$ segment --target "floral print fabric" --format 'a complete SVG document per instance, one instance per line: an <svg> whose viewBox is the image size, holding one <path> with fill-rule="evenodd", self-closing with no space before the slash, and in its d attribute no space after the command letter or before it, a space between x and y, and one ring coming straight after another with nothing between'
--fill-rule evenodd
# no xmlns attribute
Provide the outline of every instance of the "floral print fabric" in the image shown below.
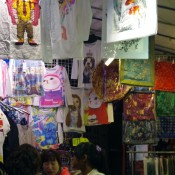
<svg viewBox="0 0 175 175"><path fill-rule="evenodd" d="M122 84L134 85L143 86L154 86L154 63L153 59L139 60L129 59L125 59L127 60L121 60L121 67L120 76L120 80Z"/></svg>
<svg viewBox="0 0 175 175"><path fill-rule="evenodd" d="M168 91L175 92L175 64L171 63L173 62L159 61L155 61L155 84L154 89L157 90Z"/></svg>
<svg viewBox="0 0 175 175"><path fill-rule="evenodd" d="M92 78L92 85L95 92L98 97L98 98L103 99L104 102L109 102L115 100L119 100L123 98L128 92L131 88L130 86L125 85L121 85L119 81L119 61L120 60L116 59L108 66L105 65L104 61L102 61L98 64L93 73Z"/></svg>
<svg viewBox="0 0 175 175"><path fill-rule="evenodd" d="M123 139L124 143L131 144L144 144L155 143L156 135L155 125L155 121L151 120L153 121L124 121L123 124Z"/></svg>
<svg viewBox="0 0 175 175"><path fill-rule="evenodd" d="M153 94L136 93L132 93L127 96L124 101L124 118L127 120L148 120L153 119L155 118L154 113L154 103L155 95Z"/></svg>
<svg viewBox="0 0 175 175"><path fill-rule="evenodd" d="M175 116L175 93L171 92L160 91L156 91L156 112L157 116Z"/></svg>

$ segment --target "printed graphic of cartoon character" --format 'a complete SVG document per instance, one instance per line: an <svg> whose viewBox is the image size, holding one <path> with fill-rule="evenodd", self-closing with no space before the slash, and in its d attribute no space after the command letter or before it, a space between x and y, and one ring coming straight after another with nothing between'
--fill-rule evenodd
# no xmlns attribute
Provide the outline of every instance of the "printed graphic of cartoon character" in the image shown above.
<svg viewBox="0 0 175 175"><path fill-rule="evenodd" d="M56 105L63 106L65 102L63 96L64 96L62 90L62 84L60 79L59 76L58 76L54 74L49 74L45 76L44 75L43 86L45 94L44 96L41 96L40 101L41 101L41 105L47 106L48 105Z"/></svg>
<svg viewBox="0 0 175 175"><path fill-rule="evenodd" d="M95 60L92 56L92 53L87 53L87 55L84 59L83 64L84 64L83 77L83 83L91 83L92 74L95 68Z"/></svg>
<svg viewBox="0 0 175 175"><path fill-rule="evenodd" d="M62 39L66 40L68 39L67 34L67 30L65 26L64 25L64 20L66 15L70 14L71 9L72 11L72 7L75 3L75 0L58 0L59 5L59 9L61 18L61 23L62 27L61 25L62 31Z"/></svg>
<svg viewBox="0 0 175 175"><path fill-rule="evenodd" d="M107 104L103 102L103 100L98 98L94 92L93 89L92 92L91 90L89 94L88 105L88 110L87 108L86 113L88 113L87 124L90 125L103 124L107 124L108 122L107 108Z"/></svg>
<svg viewBox="0 0 175 175"><path fill-rule="evenodd" d="M40 14L39 0L6 0L6 1L8 8L9 14L11 17L12 23L15 25L17 25L17 35L18 41L14 44L19 45L23 45L24 43L24 35L26 31L27 33L28 41L29 45L36 46L37 44L33 39L33 26L37 26L38 25L38 21Z"/></svg>
<svg viewBox="0 0 175 175"><path fill-rule="evenodd" d="M73 100L73 106L69 107L69 111L66 117L66 124L68 127L81 128L82 124L81 109L81 100L79 96L75 94L72 94Z"/></svg>

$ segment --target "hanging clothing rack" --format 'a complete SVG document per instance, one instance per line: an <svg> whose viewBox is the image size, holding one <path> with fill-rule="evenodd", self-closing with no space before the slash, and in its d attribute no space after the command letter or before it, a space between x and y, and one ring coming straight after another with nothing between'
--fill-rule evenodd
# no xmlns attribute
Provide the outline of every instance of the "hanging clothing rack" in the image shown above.
<svg viewBox="0 0 175 175"><path fill-rule="evenodd" d="M148 154L146 153L151 154L175 154L175 151L127 151L125 152L130 154L131 153L135 153L138 154L136 153Z"/></svg>
<svg viewBox="0 0 175 175"><path fill-rule="evenodd" d="M23 114L25 113L29 115L31 114L26 111L22 109L19 109L15 107L13 107L4 103L5 102L0 101L0 105L2 105L7 111L14 110L19 112Z"/></svg>
<svg viewBox="0 0 175 175"><path fill-rule="evenodd" d="M175 55L155 55L155 60L162 61L175 61Z"/></svg>

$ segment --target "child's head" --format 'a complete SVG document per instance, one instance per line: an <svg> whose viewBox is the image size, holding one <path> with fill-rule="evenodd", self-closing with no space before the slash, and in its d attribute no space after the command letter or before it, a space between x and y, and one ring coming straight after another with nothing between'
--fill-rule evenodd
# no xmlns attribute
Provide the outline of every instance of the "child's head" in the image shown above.
<svg viewBox="0 0 175 175"><path fill-rule="evenodd" d="M86 142L82 143L81 143L75 148L74 155L72 162L72 165L74 169L78 169L82 170L83 168L88 166L89 167L92 169L96 169L100 172L107 174L107 162L105 154L105 151L100 147L99 146L92 143Z"/></svg>
<svg viewBox="0 0 175 175"><path fill-rule="evenodd" d="M20 145L17 150L16 150L10 154L6 163L7 170L9 175L24 175L22 174L29 175L35 175L39 172L40 166L40 155L38 151L38 150L31 145L29 144L22 144L24 145Z"/></svg>
<svg viewBox="0 0 175 175"><path fill-rule="evenodd" d="M56 150L49 149L47 150L43 150L43 152L41 154L41 161L42 169L45 174L51 174L55 175L59 173L61 169L61 160L59 155L58 152L54 151Z"/></svg>

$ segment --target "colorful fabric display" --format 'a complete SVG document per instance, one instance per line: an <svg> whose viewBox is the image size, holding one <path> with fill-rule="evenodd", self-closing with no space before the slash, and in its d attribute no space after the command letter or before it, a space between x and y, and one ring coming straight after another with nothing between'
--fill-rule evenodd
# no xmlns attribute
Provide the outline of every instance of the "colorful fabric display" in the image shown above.
<svg viewBox="0 0 175 175"><path fill-rule="evenodd" d="M42 87L43 78L45 70L45 67L43 62L39 60L15 60L11 59L9 65L9 71L10 79L12 90L13 96L29 96L42 95L44 94L43 85Z"/></svg>
<svg viewBox="0 0 175 175"><path fill-rule="evenodd" d="M83 91L85 90L79 88L75 89L71 89L73 101L73 105L68 107L66 113L63 125L63 130L66 132L72 132L70 131L79 132L85 132L85 130L83 118L83 108L84 110L83 103Z"/></svg>
<svg viewBox="0 0 175 175"><path fill-rule="evenodd" d="M1 60L0 61L0 81L1 79L0 84L0 97L5 98L6 96L10 96L12 92L11 91L10 81L9 79L8 66L5 61Z"/></svg>
<svg viewBox="0 0 175 175"><path fill-rule="evenodd" d="M175 116L161 116L160 118L160 116L156 119L158 120L157 123L157 132L158 138L175 138Z"/></svg>
<svg viewBox="0 0 175 175"><path fill-rule="evenodd" d="M99 97L97 98L103 99L104 102L109 102L115 100L119 100L123 98L128 92L131 88L130 86L125 85L121 85L119 81L119 61L120 60L116 59L108 66L106 66L104 61L102 61L98 64L93 73L92 78L92 85L96 95Z"/></svg>
<svg viewBox="0 0 175 175"><path fill-rule="evenodd" d="M131 59L121 60L121 61L120 80L122 84L134 85L141 86L154 86L154 60L150 58L149 59L143 60L138 60Z"/></svg>
<svg viewBox="0 0 175 175"><path fill-rule="evenodd" d="M124 112L124 116L125 120L154 120L155 118L154 111L154 107L155 95L150 93L151 94L145 93L131 93L124 99L123 104Z"/></svg>
<svg viewBox="0 0 175 175"><path fill-rule="evenodd" d="M151 120L146 120L142 121L123 121L123 142L127 144L148 144L155 143L156 139L156 125L155 121Z"/></svg>
<svg viewBox="0 0 175 175"><path fill-rule="evenodd" d="M94 91L92 89L90 90L85 90L84 101L84 107L85 105L84 112L84 117L85 125L89 126L103 124L108 124L108 118L107 103L103 102L103 100L98 98Z"/></svg>
<svg viewBox="0 0 175 175"><path fill-rule="evenodd" d="M155 90L159 90L166 91L175 92L175 64L171 63L173 62L159 61L155 61L155 84L154 88Z"/></svg>
<svg viewBox="0 0 175 175"><path fill-rule="evenodd" d="M58 143L57 136L57 123L55 119L56 113L56 108L52 108L48 109L33 107L32 110L32 117L33 121L32 126L32 130L34 134L35 142L35 147L42 149L45 148L49 148L53 146Z"/></svg>
<svg viewBox="0 0 175 175"><path fill-rule="evenodd" d="M17 97L13 98L9 98L9 102L11 106L15 106L28 105L32 105L32 97Z"/></svg>
<svg viewBox="0 0 175 175"><path fill-rule="evenodd" d="M23 59L41 59L40 36L40 22L39 24L40 13L39 0L29 0L25 1L21 0L6 0L6 4L8 8L9 16L11 18L10 23L10 52L10 57L16 59L16 58Z"/></svg>
<svg viewBox="0 0 175 175"><path fill-rule="evenodd" d="M57 65L53 68L46 69L46 74L45 72L43 83L42 83L44 90L44 95L40 97L40 99L39 103L40 107L61 107L66 106L66 103L72 105L72 100L70 84L66 69L62 66Z"/></svg>
<svg viewBox="0 0 175 175"><path fill-rule="evenodd" d="M155 97L156 103L155 107L156 105L156 113L158 117L161 116L175 116L175 93L173 92L172 92L156 91L156 95Z"/></svg>

